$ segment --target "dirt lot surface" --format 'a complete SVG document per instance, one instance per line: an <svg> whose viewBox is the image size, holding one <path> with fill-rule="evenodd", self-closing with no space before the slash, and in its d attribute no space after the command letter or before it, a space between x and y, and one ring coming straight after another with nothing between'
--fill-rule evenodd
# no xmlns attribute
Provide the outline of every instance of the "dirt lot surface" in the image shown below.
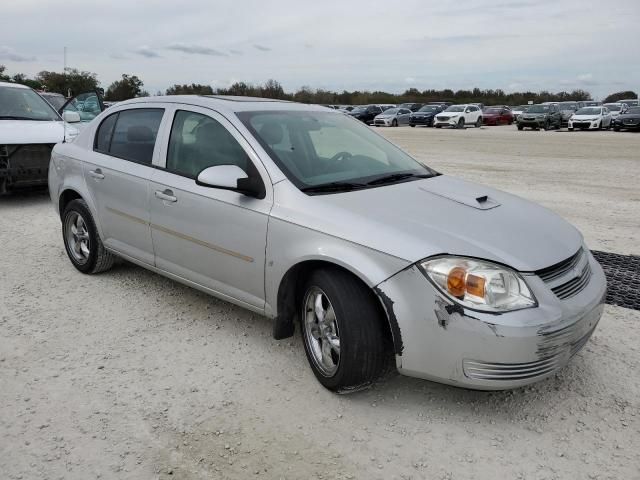
<svg viewBox="0 0 640 480"><path fill-rule="evenodd" d="M288 479L640 479L640 312L608 306L596 334L569 366L546 381L515 391L489 393L469 391L391 374L371 390L340 397L322 389L308 368L300 337L278 342L271 339L271 321L126 263L96 277L80 275L66 258L56 217L45 194L0 198L0 470L2 479L201 479L283 478ZM384 134L440 171L483 182L543 203L579 226L591 248L640 255L639 135L608 132L581 133L517 132L513 126L457 131L401 128L384 130Z"/></svg>

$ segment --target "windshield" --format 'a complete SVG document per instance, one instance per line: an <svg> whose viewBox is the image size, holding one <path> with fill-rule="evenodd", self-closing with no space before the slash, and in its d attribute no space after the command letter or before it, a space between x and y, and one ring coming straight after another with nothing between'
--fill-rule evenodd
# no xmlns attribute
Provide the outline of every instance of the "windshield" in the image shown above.
<svg viewBox="0 0 640 480"><path fill-rule="evenodd" d="M417 111L422 112L438 112L439 108L436 106L423 106Z"/></svg>
<svg viewBox="0 0 640 480"><path fill-rule="evenodd" d="M576 113L576 115L598 115L602 112L600 107L586 107L579 109Z"/></svg>
<svg viewBox="0 0 640 480"><path fill-rule="evenodd" d="M619 105L613 104L605 104L606 107L611 111L619 111L623 108Z"/></svg>
<svg viewBox="0 0 640 480"><path fill-rule="evenodd" d="M46 100L57 110L59 110L63 106L67 99L63 96L58 94L46 93L41 93L40 95Z"/></svg>
<svg viewBox="0 0 640 480"><path fill-rule="evenodd" d="M459 106L456 105L448 107L445 111L448 112L462 112L466 109L465 108L464 106Z"/></svg>
<svg viewBox="0 0 640 480"><path fill-rule="evenodd" d="M52 106L33 90L25 88L9 87L2 86L0 89L0 120L5 119L27 120L50 121L57 121L61 119Z"/></svg>
<svg viewBox="0 0 640 480"><path fill-rule="evenodd" d="M437 173L421 164L361 123L343 115L330 112L298 111L263 111L261 112L238 112L237 116L256 138L287 177L300 189L339 182L346 182L363 184L372 179L392 174L405 173L432 176Z"/></svg>
<svg viewBox="0 0 640 480"><path fill-rule="evenodd" d="M550 110L550 106L548 105L532 105L527 109L527 113L548 113Z"/></svg>
<svg viewBox="0 0 640 480"><path fill-rule="evenodd" d="M394 114L398 113L400 109L398 108L389 108L383 112L385 115L388 114Z"/></svg>
<svg viewBox="0 0 640 480"><path fill-rule="evenodd" d="M578 110L578 105L575 103L560 103L559 106L560 110L571 110L575 111Z"/></svg>

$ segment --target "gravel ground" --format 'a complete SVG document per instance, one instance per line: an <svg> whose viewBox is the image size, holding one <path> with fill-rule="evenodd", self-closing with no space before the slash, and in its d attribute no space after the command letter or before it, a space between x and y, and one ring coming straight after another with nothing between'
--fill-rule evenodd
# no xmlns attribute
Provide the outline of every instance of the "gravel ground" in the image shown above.
<svg viewBox="0 0 640 480"><path fill-rule="evenodd" d="M83 276L74 270L63 249L59 225L45 194L32 194L0 199L0 438L0 473L7 479L175 478L398 479L640 479L640 312L609 306L593 338L569 366L544 382L509 392L473 392L393 374L372 389L348 396L336 396L322 389L307 366L300 336L279 343L271 338L271 321L126 263L100 276ZM591 248L639 255L638 135L608 132L582 133L518 132L511 126L475 130L389 129L382 132L437 169L495 186L543 203L581 227Z"/></svg>

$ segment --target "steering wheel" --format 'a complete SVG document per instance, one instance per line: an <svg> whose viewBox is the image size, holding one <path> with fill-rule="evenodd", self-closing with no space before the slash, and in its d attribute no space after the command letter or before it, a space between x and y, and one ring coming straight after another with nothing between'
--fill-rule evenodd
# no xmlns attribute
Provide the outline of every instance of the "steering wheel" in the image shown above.
<svg viewBox="0 0 640 480"><path fill-rule="evenodd" d="M338 165L352 157L351 153L345 151L337 152L334 156L333 155L329 161L331 165Z"/></svg>

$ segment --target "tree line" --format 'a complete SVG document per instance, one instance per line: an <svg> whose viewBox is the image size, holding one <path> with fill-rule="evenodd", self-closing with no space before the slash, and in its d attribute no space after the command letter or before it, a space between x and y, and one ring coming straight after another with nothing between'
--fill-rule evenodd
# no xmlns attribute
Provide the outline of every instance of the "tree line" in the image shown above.
<svg viewBox="0 0 640 480"><path fill-rule="evenodd" d="M237 82L226 88L213 88L209 85L197 84L176 84L165 90L164 95L184 95L190 94L207 95L226 95L249 96L288 100L304 103L343 105L384 104L396 104L408 102L425 102L446 101L457 103L479 102L488 105L517 105L526 104L530 101L537 103L548 101L591 100L591 94L585 90L577 89L570 92L531 91L507 93L500 89L444 90L410 88L399 94L380 91L348 91L336 92L326 89L303 86L294 92L286 92L278 81L271 79L262 84L254 84L243 82ZM104 91L101 87L96 74L71 68L62 73L46 71L42 71L32 78L20 73L11 76L5 73L6 68L0 64L0 80L24 84L38 90L45 90L62 94L66 96L93 90L102 90L106 101L118 101L141 96L149 96L149 92L145 91L143 81L136 75L123 74L120 80L114 81ZM613 102L625 98L636 98L637 94L632 91L615 92L605 98L604 102ZM155 95L163 95L159 90Z"/></svg>

